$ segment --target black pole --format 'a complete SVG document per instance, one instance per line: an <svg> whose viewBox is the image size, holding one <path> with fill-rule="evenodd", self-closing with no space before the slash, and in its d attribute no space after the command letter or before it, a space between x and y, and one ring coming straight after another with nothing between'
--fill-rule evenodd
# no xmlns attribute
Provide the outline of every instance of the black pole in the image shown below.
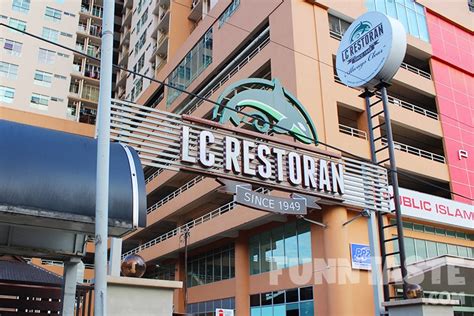
<svg viewBox="0 0 474 316"><path fill-rule="evenodd" d="M379 234L379 243L382 261L381 261L383 288L384 301L386 302L390 300L390 296L388 284L388 275L386 263L386 258L385 237L385 233L383 227L383 214L378 211L377 215L377 222ZM368 129L369 142L371 155L371 161L375 164L377 164L376 153L373 128L372 117L372 113L370 99L374 94L366 88L360 96L364 97L366 110Z"/></svg>
<svg viewBox="0 0 474 316"><path fill-rule="evenodd" d="M387 84L383 82L377 86L381 90L383 108L385 121L387 142L389 153L390 169L393 191L393 198L395 207L396 225L398 238L401 274L403 281L403 298L407 299L407 273L405 251L402 217L400 203L397 169L395 157L393 137L391 125L390 112L388 106L389 106L387 92Z"/></svg>

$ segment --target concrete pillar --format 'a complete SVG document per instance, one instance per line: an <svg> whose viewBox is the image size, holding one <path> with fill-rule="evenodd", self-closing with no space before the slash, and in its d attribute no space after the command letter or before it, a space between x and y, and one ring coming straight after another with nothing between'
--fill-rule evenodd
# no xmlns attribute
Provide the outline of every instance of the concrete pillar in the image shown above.
<svg viewBox="0 0 474 316"><path fill-rule="evenodd" d="M175 290L173 298L174 308L174 312L183 313L185 312L184 307L184 285L185 280L184 265L184 254L180 254L179 258L177 260L175 267L175 280L178 281L182 281L183 283L183 287L179 289Z"/></svg>
<svg viewBox="0 0 474 316"><path fill-rule="evenodd" d="M240 233L239 232L239 236L235 242L235 285L236 289L235 302L236 315L249 315L250 311L249 286L249 264L248 241L246 234Z"/></svg>
<svg viewBox="0 0 474 316"><path fill-rule="evenodd" d="M349 238L347 229L341 225L348 220L346 207L341 206L326 207L323 211L323 222L328 226L323 232L325 255L327 266L326 268L319 266L316 267L316 271L323 269L323 271L315 273L325 273L327 278L323 280L327 293L327 316L348 316L353 315L354 309L354 304L358 303L352 299L358 294L353 292L353 288L347 282L345 276L352 272L350 265L350 259ZM340 284L345 281L347 284Z"/></svg>
<svg viewBox="0 0 474 316"><path fill-rule="evenodd" d="M113 238L113 236L110 240L110 252L109 271L109 275L114 276L120 276L121 267L122 245L122 239L120 238Z"/></svg>
<svg viewBox="0 0 474 316"><path fill-rule="evenodd" d="M81 259L74 257L65 262L64 263L63 287L62 300L62 315L69 316L74 315L77 278L78 269Z"/></svg>

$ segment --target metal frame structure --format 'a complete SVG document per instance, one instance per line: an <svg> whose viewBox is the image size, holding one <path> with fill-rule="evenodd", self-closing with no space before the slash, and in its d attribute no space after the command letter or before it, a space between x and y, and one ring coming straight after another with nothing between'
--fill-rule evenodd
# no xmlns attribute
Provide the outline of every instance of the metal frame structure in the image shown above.
<svg viewBox="0 0 474 316"><path fill-rule="evenodd" d="M400 259L400 265L403 282L403 298L407 299L407 274L405 250L403 230L403 224L400 204L398 178L393 137L391 123L387 90L389 83L382 82L375 87L374 91L370 91L366 88L364 92L360 95L365 101L368 125L368 132L371 155L371 159L374 164L382 165L389 161L389 172L393 190L393 197L395 209L390 212L395 215L396 223L385 225L383 220L386 213L378 213L377 218L382 265L383 289L384 301L389 301L394 298L401 298L397 296L390 297L387 266L387 257L392 256L399 255ZM396 226L398 236L385 239L385 229ZM398 251L387 252L387 243L398 241ZM386 136L381 135L377 137L374 136L374 131L385 125L385 130ZM383 109L372 115L372 108L381 102ZM377 155L388 150L388 158L379 161ZM384 121L374 126L372 119L380 117L382 114ZM380 98L372 104L370 98L378 93L382 94ZM376 141L381 141L382 147L376 149Z"/></svg>

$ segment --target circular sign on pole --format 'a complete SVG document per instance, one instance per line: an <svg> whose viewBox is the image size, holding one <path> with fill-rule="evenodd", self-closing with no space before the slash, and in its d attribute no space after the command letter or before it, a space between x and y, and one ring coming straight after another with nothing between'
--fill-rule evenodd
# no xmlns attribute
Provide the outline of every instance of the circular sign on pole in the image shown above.
<svg viewBox="0 0 474 316"><path fill-rule="evenodd" d="M338 76L343 83L351 87L359 87L370 88L382 81L386 82L392 79L399 68L405 55L407 42L405 29L400 22L381 13L373 11L364 14L354 21L346 31L341 41L336 58L336 68Z"/></svg>

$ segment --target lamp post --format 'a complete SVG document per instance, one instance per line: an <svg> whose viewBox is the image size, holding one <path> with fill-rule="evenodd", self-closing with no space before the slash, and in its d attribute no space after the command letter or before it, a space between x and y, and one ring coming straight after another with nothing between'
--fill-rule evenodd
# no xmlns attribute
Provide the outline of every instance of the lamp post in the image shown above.
<svg viewBox="0 0 474 316"><path fill-rule="evenodd" d="M110 110L112 87L113 38L114 16L114 8L115 2L112 0L103 0L103 19L100 68L101 66L100 86L97 124L96 128L97 134L97 158L96 191L95 228L95 256L94 260L95 278L94 314L97 316L107 316L107 246L108 230L109 184L110 146Z"/></svg>

